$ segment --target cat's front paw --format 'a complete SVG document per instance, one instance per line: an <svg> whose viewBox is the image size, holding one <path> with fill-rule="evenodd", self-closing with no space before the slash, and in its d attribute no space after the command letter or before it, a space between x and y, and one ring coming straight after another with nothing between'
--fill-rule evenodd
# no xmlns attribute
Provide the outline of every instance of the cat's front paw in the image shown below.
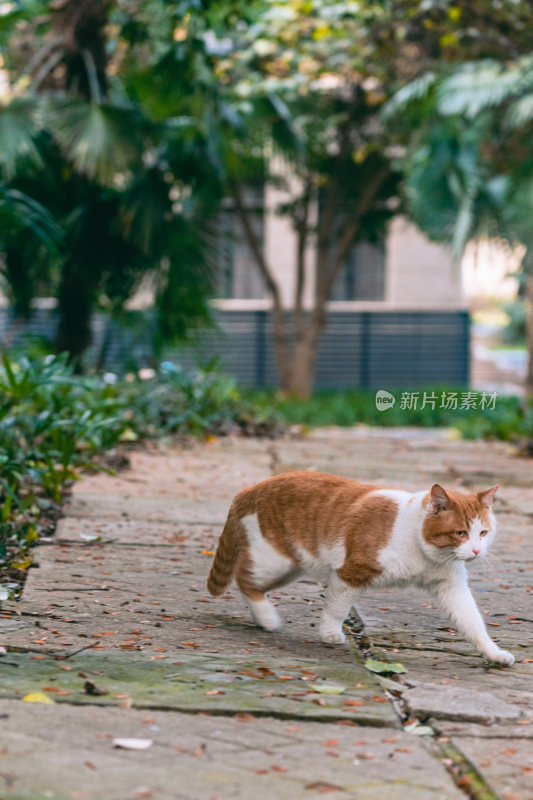
<svg viewBox="0 0 533 800"><path fill-rule="evenodd" d="M515 659L511 652L499 649L487 656L489 660L494 663L499 664L506 666L510 666L514 663Z"/></svg>
<svg viewBox="0 0 533 800"><path fill-rule="evenodd" d="M344 642L346 637L342 630L325 630L320 632L320 638L323 643L340 644Z"/></svg>

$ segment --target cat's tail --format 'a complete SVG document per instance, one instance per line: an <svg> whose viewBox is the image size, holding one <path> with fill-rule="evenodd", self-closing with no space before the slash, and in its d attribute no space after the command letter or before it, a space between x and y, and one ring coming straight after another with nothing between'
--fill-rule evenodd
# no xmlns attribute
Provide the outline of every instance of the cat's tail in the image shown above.
<svg viewBox="0 0 533 800"><path fill-rule="evenodd" d="M233 507L229 511L227 520L218 544L214 560L207 579L207 588L211 595L216 596L223 594L231 581L235 570L236 562L242 539L242 524L237 516Z"/></svg>

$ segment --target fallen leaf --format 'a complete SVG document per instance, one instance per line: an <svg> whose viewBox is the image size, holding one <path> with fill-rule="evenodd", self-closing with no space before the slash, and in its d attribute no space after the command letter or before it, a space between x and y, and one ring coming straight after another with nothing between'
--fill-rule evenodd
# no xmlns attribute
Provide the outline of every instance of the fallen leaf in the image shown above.
<svg viewBox="0 0 533 800"><path fill-rule="evenodd" d="M71 691L62 689L58 687L49 686L41 688L43 692L54 693L58 695L69 695L73 693Z"/></svg>
<svg viewBox="0 0 533 800"><path fill-rule="evenodd" d="M343 705L348 706L362 706L366 704L362 701L361 701L346 699L347 700L343 700Z"/></svg>
<svg viewBox="0 0 533 800"><path fill-rule="evenodd" d="M403 664L396 662L386 662L373 659L367 658L364 665L367 670L377 674L406 673L407 671Z"/></svg>
<svg viewBox="0 0 533 800"><path fill-rule="evenodd" d="M331 784L320 781L316 782L305 785L305 790L314 790L320 793L326 793L330 792L343 791L343 787L336 785Z"/></svg>
<svg viewBox="0 0 533 800"><path fill-rule="evenodd" d="M271 768L271 770L276 772L283 773L287 772L288 770L282 766L278 765L272 765Z"/></svg>
<svg viewBox="0 0 533 800"><path fill-rule="evenodd" d="M147 750L153 745L153 739L127 738L115 738L113 741L113 747L118 748L132 750Z"/></svg>
<svg viewBox="0 0 533 800"><path fill-rule="evenodd" d="M97 769L96 768L96 766L90 761L86 761L85 760L84 765L93 770Z"/></svg>
<svg viewBox="0 0 533 800"><path fill-rule="evenodd" d="M208 696L217 695L224 695L225 691L218 689L212 689L204 692L204 694Z"/></svg>
<svg viewBox="0 0 533 800"><path fill-rule="evenodd" d="M215 555L215 552L211 550L202 550L201 553L203 555L207 555L211 556Z"/></svg>
<svg viewBox="0 0 533 800"><path fill-rule="evenodd" d="M182 646L193 647L199 647L199 644L196 642L181 642Z"/></svg>
<svg viewBox="0 0 533 800"><path fill-rule="evenodd" d="M329 739L322 743L324 747L333 747L338 745L339 741L338 739Z"/></svg>
<svg viewBox="0 0 533 800"><path fill-rule="evenodd" d="M422 736L433 736L435 733L435 729L428 725L418 725L413 729L412 733Z"/></svg>
<svg viewBox="0 0 533 800"><path fill-rule="evenodd" d="M374 702L382 703L386 703L388 702L387 698L380 696L375 696L372 698Z"/></svg>
<svg viewBox="0 0 533 800"><path fill-rule="evenodd" d="M341 694L346 691L346 687L339 684L327 683L321 684L311 684L308 686L316 692L323 694L327 694L336 695Z"/></svg>
<svg viewBox="0 0 533 800"><path fill-rule="evenodd" d="M54 701L48 696L42 692L34 692L26 695L21 699L24 701L29 702L49 704L54 704Z"/></svg>

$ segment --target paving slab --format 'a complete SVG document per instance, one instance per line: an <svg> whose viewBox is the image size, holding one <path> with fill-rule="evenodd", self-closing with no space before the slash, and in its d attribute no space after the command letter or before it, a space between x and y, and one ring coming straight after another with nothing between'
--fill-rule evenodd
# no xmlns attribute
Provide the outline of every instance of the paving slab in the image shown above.
<svg viewBox="0 0 533 800"><path fill-rule="evenodd" d="M521 716L521 711L517 706L503 701L489 692L477 691L456 686L440 686L437 694L434 684L420 684L413 688L405 690L401 695L409 714L423 720L430 718L488 723L518 720Z"/></svg>
<svg viewBox="0 0 533 800"><path fill-rule="evenodd" d="M445 432L329 428L304 437L275 441L223 439L177 448L157 448L131 453L131 468L115 476L91 475L76 485L54 538L38 548L21 602L5 605L0 620L0 644L10 651L1 659L0 705L8 707L6 766L0 773L9 797L102 797L103 773L108 780L105 797L208 798L317 797L327 792L339 797L444 798L462 796L471 770L491 798L531 800L531 779L525 759L533 733L533 613L531 599L533 591L533 461L511 457L502 443L457 442ZM492 635L518 658L510 670L490 666L450 627L450 623L421 592L383 590L364 593L346 645L323 645L318 638L318 622L324 599L324 586L304 580L271 594L286 624L272 635L256 627L235 587L218 599L206 594L205 580L231 499L241 488L276 473L293 468L330 471L383 485L417 490L438 481L450 486L503 485L496 504L500 530L489 562L471 571L471 585ZM149 750L152 761L102 745L102 768L83 765L94 761L85 730L120 731L147 715L163 719L189 743L171 738ZM380 680L363 668L366 654L404 663L406 675ZM401 724L414 718L429 723L436 733L428 738L402 732ZM43 691L57 702L50 707L19 702L28 691ZM229 747L237 731L245 731L246 751ZM322 743L336 739L357 748L340 752ZM264 752L264 740L280 735L273 757ZM108 693L96 696L83 690L87 679ZM22 753L31 754L31 769L21 769ZM10 751L15 727L21 750ZM215 747L211 742L213 729L223 731ZM500 751L484 756L493 741ZM30 728L31 716L44 725ZM329 685L339 694L319 691ZM177 754L181 772L172 769Z"/></svg>
<svg viewBox="0 0 533 800"><path fill-rule="evenodd" d="M252 713L256 715L319 720L349 720L360 725L399 727L398 719L379 683L358 663L340 664L292 658L288 664L287 659L205 655L186 655L171 661L139 653L107 653L87 651L64 661L52 656L31 656L27 654L11 654L2 675L0 698L22 698L32 692L45 692L57 702L116 706L121 698L128 697L133 707L223 714ZM85 689L87 679L97 685L101 695Z"/></svg>
<svg viewBox="0 0 533 800"><path fill-rule="evenodd" d="M326 794L336 800L352 799L381 800L384 795L391 800L460 800L464 795L452 783L443 765L437 763L417 737L395 730L350 727L329 723L299 723L268 718L191 716L175 713L91 707L32 705L0 700L1 797L11 800L33 800L37 798L91 800L135 800L146 797L161 800L267 800L313 800ZM146 751L131 751L114 748L113 740L120 737L151 739L154 744Z"/></svg>

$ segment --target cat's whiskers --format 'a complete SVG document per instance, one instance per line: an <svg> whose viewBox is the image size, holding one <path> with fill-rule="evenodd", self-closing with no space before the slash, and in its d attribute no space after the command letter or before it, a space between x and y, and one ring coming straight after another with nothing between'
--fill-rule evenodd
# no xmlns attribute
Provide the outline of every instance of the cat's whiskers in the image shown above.
<svg viewBox="0 0 533 800"><path fill-rule="evenodd" d="M444 556L440 562L441 567L442 566L447 566L453 563L455 563L461 560L462 559L459 559L455 553L449 553Z"/></svg>
<svg viewBox="0 0 533 800"><path fill-rule="evenodd" d="M501 570L506 570L507 568L502 560L492 552L487 552L484 557L490 564L493 569L497 568ZM495 567L493 562L496 562L496 567Z"/></svg>

